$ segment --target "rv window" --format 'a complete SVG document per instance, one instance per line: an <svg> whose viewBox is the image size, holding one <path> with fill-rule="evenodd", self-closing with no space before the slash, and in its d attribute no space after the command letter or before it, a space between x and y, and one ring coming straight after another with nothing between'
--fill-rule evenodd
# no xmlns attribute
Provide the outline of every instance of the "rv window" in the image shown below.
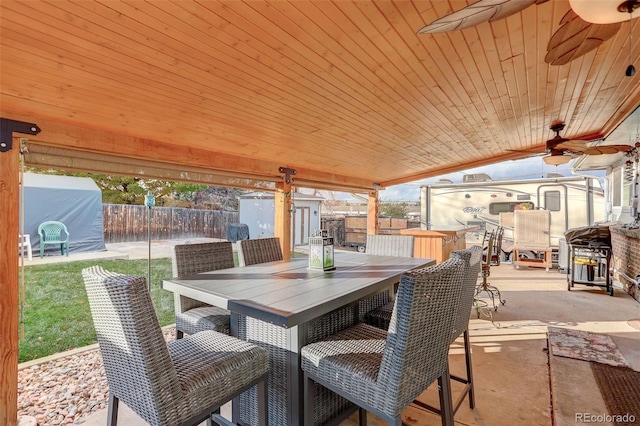
<svg viewBox="0 0 640 426"><path fill-rule="evenodd" d="M532 202L498 202L494 203L490 203L489 208L489 213L493 215L499 215L500 213L504 213L513 212L514 210L527 209L533 209L534 207Z"/></svg>
<svg viewBox="0 0 640 426"><path fill-rule="evenodd" d="M544 205L546 210L553 211L561 211L561 191L544 191Z"/></svg>
<svg viewBox="0 0 640 426"><path fill-rule="evenodd" d="M486 221L467 221L467 226L471 227L473 226L477 226L481 229L479 230L485 230L486 228Z"/></svg>

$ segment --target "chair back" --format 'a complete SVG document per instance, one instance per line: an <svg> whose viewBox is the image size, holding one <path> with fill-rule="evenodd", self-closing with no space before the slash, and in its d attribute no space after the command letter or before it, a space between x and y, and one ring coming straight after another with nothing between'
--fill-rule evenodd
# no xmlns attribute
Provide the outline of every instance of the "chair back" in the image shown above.
<svg viewBox="0 0 640 426"><path fill-rule="evenodd" d="M224 241L222 242L217 242L175 245L171 250L172 270L173 277L180 277L210 271L235 267L232 242ZM177 314L197 307L206 306L205 303L180 295L174 293L174 302Z"/></svg>
<svg viewBox="0 0 640 426"><path fill-rule="evenodd" d="M378 379L381 389L385 390L385 404L393 404L385 408L384 412L396 412L397 414L414 400L432 383L448 370L448 354L456 316L460 305L461 284L464 278L464 263L461 259L451 258L437 265L408 272L402 276L383 353Z"/></svg>
<svg viewBox="0 0 640 426"><path fill-rule="evenodd" d="M210 271L229 268L233 268L235 265L233 254L233 247L231 242L225 241L221 242L217 242L175 245L172 249L171 253L172 267L172 273L174 277L178 277Z"/></svg>
<svg viewBox="0 0 640 426"><path fill-rule="evenodd" d="M460 298L460 307L454 325L454 333L451 340L451 343L468 328L469 318L473 305L478 277L480 273L482 265L482 247L478 246L473 246L466 249L453 251L450 258L456 258L461 259L464 263L464 273L462 285L463 286Z"/></svg>
<svg viewBox="0 0 640 426"><path fill-rule="evenodd" d="M107 271L100 267L95 266L83 270L82 272L93 320L111 394L124 402L150 424L166 424L170 422L162 407L175 407L175 401L182 401L185 397L180 386L150 297L145 278L125 275Z"/></svg>
<svg viewBox="0 0 640 426"><path fill-rule="evenodd" d="M483 270L489 267L491 263L491 259L493 255L493 249L495 242L495 231L491 231L488 235L488 237L486 241L486 245L483 245L483 254L482 258L483 262Z"/></svg>
<svg viewBox="0 0 640 426"><path fill-rule="evenodd" d="M406 235L383 235L377 234L375 235L367 235L366 240L366 254L391 256L404 257L414 257L414 236Z"/></svg>
<svg viewBox="0 0 640 426"><path fill-rule="evenodd" d="M69 237L69 233L65 224L61 222L55 221L47 221L40 224L38 228L38 232L40 236L41 243L62 243L68 241Z"/></svg>
<svg viewBox="0 0 640 426"><path fill-rule="evenodd" d="M284 260L279 238L277 237L271 237L267 238L241 240L237 242L238 250L238 260L240 266L245 266L281 260Z"/></svg>
<svg viewBox="0 0 640 426"><path fill-rule="evenodd" d="M504 231L504 227L500 226L495 233L495 237L492 249L491 259L492 265L500 266L500 259L502 248L502 244Z"/></svg>

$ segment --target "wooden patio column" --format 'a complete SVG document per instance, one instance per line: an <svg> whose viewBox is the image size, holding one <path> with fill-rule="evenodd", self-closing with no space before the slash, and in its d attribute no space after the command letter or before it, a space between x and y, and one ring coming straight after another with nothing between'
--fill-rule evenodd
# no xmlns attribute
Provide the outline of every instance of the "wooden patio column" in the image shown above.
<svg viewBox="0 0 640 426"><path fill-rule="evenodd" d="M276 184L275 201L274 232L274 237L279 237L284 259L287 260L291 258L291 226L292 192L292 180L291 175L295 174L295 170L280 167L280 172L285 173L285 177L283 181Z"/></svg>
<svg viewBox="0 0 640 426"><path fill-rule="evenodd" d="M0 223L3 229L0 235L0 425L16 426L17 422L18 350L19 289L18 284L18 252L19 212L19 142L16 137L13 142L13 148L5 152L0 152Z"/></svg>
<svg viewBox="0 0 640 426"><path fill-rule="evenodd" d="M0 118L0 225L4 231L0 233L0 425L15 426L18 422L17 410L19 318L18 255L19 215L19 163L20 143L19 138L12 137L14 132L32 135L40 133L40 129L36 124Z"/></svg>
<svg viewBox="0 0 640 426"><path fill-rule="evenodd" d="M369 192L368 200L367 217L367 235L374 235L378 233L378 222L379 208L378 191Z"/></svg>

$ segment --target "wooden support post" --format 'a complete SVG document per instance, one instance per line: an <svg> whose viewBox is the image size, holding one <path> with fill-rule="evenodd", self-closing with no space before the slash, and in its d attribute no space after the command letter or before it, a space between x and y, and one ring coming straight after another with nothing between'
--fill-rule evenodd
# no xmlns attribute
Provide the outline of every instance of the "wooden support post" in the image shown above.
<svg viewBox="0 0 640 426"><path fill-rule="evenodd" d="M292 195L292 185L291 181L288 182L284 181L276 184L275 201L274 234L277 237L279 237L284 259L290 259L291 255L291 219Z"/></svg>
<svg viewBox="0 0 640 426"><path fill-rule="evenodd" d="M0 225L2 229L0 236L0 425L17 426L18 348L19 293L18 282L18 250L17 245L19 229L19 158L20 144L18 138L13 138L13 148L0 153Z"/></svg>
<svg viewBox="0 0 640 426"><path fill-rule="evenodd" d="M379 213L378 209L379 205L378 200L378 191L369 192L367 214L367 235L374 235L378 233L379 224L378 217Z"/></svg>

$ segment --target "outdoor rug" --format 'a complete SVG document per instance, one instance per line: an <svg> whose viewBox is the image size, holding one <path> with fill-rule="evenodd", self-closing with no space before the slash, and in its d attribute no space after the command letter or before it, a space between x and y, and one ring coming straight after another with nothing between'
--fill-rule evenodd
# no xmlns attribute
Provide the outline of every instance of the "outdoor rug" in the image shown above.
<svg viewBox="0 0 640 426"><path fill-rule="evenodd" d="M607 335L579 330L568 329L555 327L548 327L549 352L553 355L600 363L620 367L629 367L628 363L622 355L611 338Z"/></svg>
<svg viewBox="0 0 640 426"><path fill-rule="evenodd" d="M636 425L640 424L640 372L626 367L616 367L596 362L591 362L590 364L598 386L610 416L607 420L616 425Z"/></svg>

